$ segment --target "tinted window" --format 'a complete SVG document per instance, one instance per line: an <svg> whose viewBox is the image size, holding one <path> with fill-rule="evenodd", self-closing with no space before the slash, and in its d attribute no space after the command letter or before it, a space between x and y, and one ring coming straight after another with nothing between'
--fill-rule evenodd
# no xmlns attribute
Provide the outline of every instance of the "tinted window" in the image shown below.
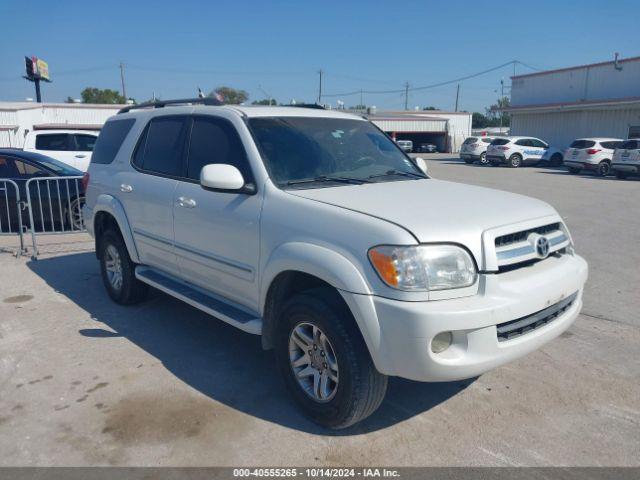
<svg viewBox="0 0 640 480"><path fill-rule="evenodd" d="M631 138L640 138L640 126L630 126L629 128L629 132L628 137Z"/></svg>
<svg viewBox="0 0 640 480"><path fill-rule="evenodd" d="M488 138L483 138L480 140L484 143L490 144L492 141L492 139Z"/></svg>
<svg viewBox="0 0 640 480"><path fill-rule="evenodd" d="M95 143L96 143L97 137L92 135L87 135L77 134L73 136L75 137L76 149L78 151L93 151Z"/></svg>
<svg viewBox="0 0 640 480"><path fill-rule="evenodd" d="M239 169L246 180L251 177L244 149L235 128L228 122L221 119L217 119L196 117L193 124L189 149L187 178L199 180L202 167L208 164L227 164L232 165Z"/></svg>
<svg viewBox="0 0 640 480"><path fill-rule="evenodd" d="M475 137L468 137L463 143L463 144L467 144L466 145L475 143L478 139Z"/></svg>
<svg viewBox="0 0 640 480"><path fill-rule="evenodd" d="M601 146L606 149L617 149L621 142L619 141L603 141L605 142L601 142Z"/></svg>
<svg viewBox="0 0 640 480"><path fill-rule="evenodd" d="M26 162L14 158L14 164L20 176L27 176L31 177L44 176L49 176L49 172L36 166Z"/></svg>
<svg viewBox="0 0 640 480"><path fill-rule="evenodd" d="M116 156L126 136L129 132L136 120L132 119L125 119L123 120L116 120L108 121L103 127L93 148L91 163L104 164L112 163Z"/></svg>
<svg viewBox="0 0 640 480"><path fill-rule="evenodd" d="M540 140L536 139L530 139L531 144L533 147L542 148L548 148L547 144L546 144Z"/></svg>
<svg viewBox="0 0 640 480"><path fill-rule="evenodd" d="M14 177L14 173L13 164L12 160L4 157L0 157L0 178L10 178Z"/></svg>
<svg viewBox="0 0 640 480"><path fill-rule="evenodd" d="M491 145L505 145L509 143L510 143L510 139L501 138L499 139L494 139L491 143Z"/></svg>
<svg viewBox="0 0 640 480"><path fill-rule="evenodd" d="M146 142L142 162L142 169L152 172L176 176L180 174L181 160L183 151L185 135L185 117L163 117L152 120L148 128Z"/></svg>
<svg viewBox="0 0 640 480"><path fill-rule="evenodd" d="M638 142L635 140L627 140L623 142L622 142L618 148L623 149L634 149L638 148L637 146Z"/></svg>
<svg viewBox="0 0 640 480"><path fill-rule="evenodd" d="M527 139L520 139L515 142L516 145L523 146L528 146L532 147L533 145L531 140Z"/></svg>
<svg viewBox="0 0 640 480"><path fill-rule="evenodd" d="M68 151L68 134L38 134L36 137L36 150L62 151Z"/></svg>
<svg viewBox="0 0 640 480"><path fill-rule="evenodd" d="M576 140L570 145L570 149L571 148L581 149L590 148L596 145L594 141L586 140Z"/></svg>

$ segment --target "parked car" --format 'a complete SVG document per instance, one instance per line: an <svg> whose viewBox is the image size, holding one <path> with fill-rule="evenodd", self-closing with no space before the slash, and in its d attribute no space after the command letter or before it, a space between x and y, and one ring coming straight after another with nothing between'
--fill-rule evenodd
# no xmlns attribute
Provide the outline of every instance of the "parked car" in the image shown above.
<svg viewBox="0 0 640 480"><path fill-rule="evenodd" d="M611 167L616 177L620 179L624 179L633 174L640 174L640 138L636 139L630 139L623 141L615 151L612 160Z"/></svg>
<svg viewBox="0 0 640 480"><path fill-rule="evenodd" d="M88 230L94 237L105 289L115 302L128 305L142 300L149 284L244 331L262 336L262 347L275 350L275 361L293 398L313 420L326 427L344 428L372 414L384 399L388 376L439 382L474 377L535 350L564 332L579 314L588 264L575 253L568 229L556 210L542 201L510 193L429 178L424 160L409 158L368 120L344 112L290 107L176 105L162 101L163 108L129 107L106 123L98 139L89 171L85 216Z"/></svg>
<svg viewBox="0 0 640 480"><path fill-rule="evenodd" d="M408 153L411 153L413 150L413 142L410 140L396 140L397 145L403 150Z"/></svg>
<svg viewBox="0 0 640 480"><path fill-rule="evenodd" d="M484 165L488 164L486 153L489 144L497 137L485 136L476 136L472 137L468 137L462 144L460 152L460 158L464 160L466 163L471 164L478 160L480 164Z"/></svg>
<svg viewBox="0 0 640 480"><path fill-rule="evenodd" d="M438 151L437 146L433 144L427 143L423 143L418 146L416 150L417 153L437 153Z"/></svg>
<svg viewBox="0 0 640 480"><path fill-rule="evenodd" d="M486 157L491 164L495 166L502 164L506 164L510 167L516 168L526 164L535 164L546 163L552 166L557 166L562 164L563 160L563 154L559 149L549 146L546 142L534 137L511 136L509 137L499 137L494 139L487 148Z"/></svg>
<svg viewBox="0 0 640 480"><path fill-rule="evenodd" d="M605 176L609 174L611 166L611 161L614 151L621 143L623 139L607 138L584 138L574 140L564 154L564 164L572 174L578 173L584 169L596 172L599 176Z"/></svg>
<svg viewBox="0 0 640 480"><path fill-rule="evenodd" d="M57 185L52 182L48 187L44 181L40 186L36 183L30 184L30 194L34 200L32 203L33 209L34 226L37 231L47 231L67 229L79 230L83 228L81 210L84 203L84 187L81 181L70 180L61 182ZM8 179L17 184L21 202L26 202L28 198L26 185L28 180L34 178L75 177L82 176L82 172L55 159L37 153L14 149L4 149L0 150L0 179ZM2 231L16 231L20 218L23 226L30 228L30 219L26 203L18 206L15 189L3 184L0 180L0 186L6 190L0 193L0 225Z"/></svg>
<svg viewBox="0 0 640 480"><path fill-rule="evenodd" d="M95 131L73 130L37 130L29 132L26 136L23 150L41 153L60 161L83 172L87 170L95 143L99 132Z"/></svg>

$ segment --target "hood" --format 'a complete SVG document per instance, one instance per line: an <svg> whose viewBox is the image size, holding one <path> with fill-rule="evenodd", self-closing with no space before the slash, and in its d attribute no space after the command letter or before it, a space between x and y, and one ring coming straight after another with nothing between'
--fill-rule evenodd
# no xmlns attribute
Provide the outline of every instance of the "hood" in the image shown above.
<svg viewBox="0 0 640 480"><path fill-rule="evenodd" d="M411 232L420 243L439 242L459 243L470 249L480 265L482 253L482 234L485 230L556 214L555 210L545 202L521 195L492 189L433 179L425 179L342 186L315 189L287 190L290 194L356 211L394 223Z"/></svg>

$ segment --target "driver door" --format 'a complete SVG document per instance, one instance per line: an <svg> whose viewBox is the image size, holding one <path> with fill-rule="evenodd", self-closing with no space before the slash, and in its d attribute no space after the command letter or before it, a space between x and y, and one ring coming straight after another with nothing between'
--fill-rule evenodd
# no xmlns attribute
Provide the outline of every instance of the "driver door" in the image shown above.
<svg viewBox="0 0 640 480"><path fill-rule="evenodd" d="M258 310L256 279L259 255L259 224L262 201L262 191L252 195L244 193L214 191L203 188L200 184L200 171L206 164L229 164L239 168L247 184L254 181L245 150L232 120L221 116L196 116L192 118L191 133L183 179L179 180L173 197L175 252L182 277L192 283L252 309Z"/></svg>

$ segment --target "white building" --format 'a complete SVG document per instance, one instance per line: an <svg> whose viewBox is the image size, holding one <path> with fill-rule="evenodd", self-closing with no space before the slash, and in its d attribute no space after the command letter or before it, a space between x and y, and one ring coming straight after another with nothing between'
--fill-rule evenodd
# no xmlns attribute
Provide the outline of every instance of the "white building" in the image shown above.
<svg viewBox="0 0 640 480"><path fill-rule="evenodd" d="M624 59L516 76L512 77L511 106L506 110L512 115L511 135L531 135L542 139L557 147L566 147L572 140L582 137L614 137L619 138L640 137L640 57Z"/></svg>
<svg viewBox="0 0 640 480"><path fill-rule="evenodd" d="M0 147L7 147L22 148L25 135L31 130L58 129L93 130L99 130L107 119L125 105L72 104L60 103L8 102L0 102Z"/></svg>
<svg viewBox="0 0 640 480"><path fill-rule="evenodd" d="M461 144L471 133L471 113L465 112L448 112L427 110L429 111L381 111L367 115L370 120L382 130L397 140L412 140L415 148L422 143L430 143L436 145L439 152L459 152Z"/></svg>

